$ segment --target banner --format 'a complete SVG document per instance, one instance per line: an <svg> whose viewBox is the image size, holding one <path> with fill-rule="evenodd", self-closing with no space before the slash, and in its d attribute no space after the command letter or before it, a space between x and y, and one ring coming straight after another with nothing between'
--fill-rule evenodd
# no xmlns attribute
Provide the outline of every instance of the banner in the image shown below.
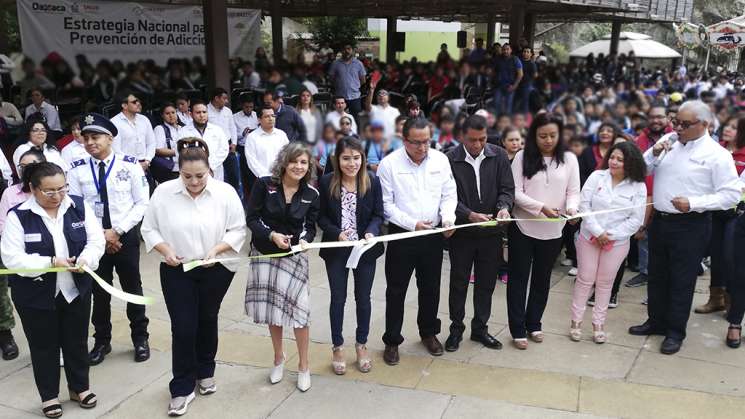
<svg viewBox="0 0 745 419"><path fill-rule="evenodd" d="M151 59L162 66L171 58L182 58L205 57L205 38L202 6L109 1L42 0L38 1L17 0L21 41L24 54L39 62L52 52L56 52L66 59L70 65L75 66L75 55L84 54L94 66L101 59L113 60L118 59L126 63L140 60ZM261 45L261 10L228 8L229 56L253 60L255 49Z"/></svg>

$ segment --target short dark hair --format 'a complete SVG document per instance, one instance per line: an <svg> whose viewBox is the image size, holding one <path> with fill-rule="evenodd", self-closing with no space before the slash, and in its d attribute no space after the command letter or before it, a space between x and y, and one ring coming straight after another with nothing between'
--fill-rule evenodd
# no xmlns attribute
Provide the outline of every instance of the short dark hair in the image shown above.
<svg viewBox="0 0 745 419"><path fill-rule="evenodd" d="M265 91L262 97L267 97L265 96L270 95L273 101L277 101L280 97L277 91L272 90L268 90L266 91Z"/></svg>
<svg viewBox="0 0 745 419"><path fill-rule="evenodd" d="M483 116L477 115L471 115L463 121L461 128L462 132L466 132L468 129L472 129L478 131L487 129L487 120Z"/></svg>
<svg viewBox="0 0 745 419"><path fill-rule="evenodd" d="M607 169L609 168L608 162L613 151L618 150L623 154L624 162L624 175L631 180L637 182L644 182L646 175L646 164L639 148L635 143L628 141L615 144L609 149L604 158L602 168Z"/></svg>
<svg viewBox="0 0 745 419"><path fill-rule="evenodd" d="M334 103L338 100L340 99L345 101L346 103L346 98L344 96L336 95L338 96L334 96L333 101Z"/></svg>
<svg viewBox="0 0 745 419"><path fill-rule="evenodd" d="M19 164L27 156L33 156L37 161L37 163L46 162L46 158L43 153L43 152L35 148L32 148L21 154L19 158ZM23 192L30 193L30 185L23 183L21 188ZM22 173L26 171L23 169ZM23 182L23 179L20 180Z"/></svg>
<svg viewBox="0 0 745 419"><path fill-rule="evenodd" d="M168 102L163 103L161 109L161 115L164 111L165 113L166 108L171 107L172 107L175 109L177 109L176 105L172 102L168 101Z"/></svg>
<svg viewBox="0 0 745 419"><path fill-rule="evenodd" d="M190 106L192 110L197 106L200 105L207 107L207 103L204 100L200 99L197 99L193 101Z"/></svg>
<svg viewBox="0 0 745 419"><path fill-rule="evenodd" d="M135 96L134 95L134 94L131 90L127 89L122 89L124 90L119 91L115 97L116 102L122 104L126 104L128 101L128 97L131 95Z"/></svg>
<svg viewBox="0 0 745 419"><path fill-rule="evenodd" d="M270 106L262 106L262 107L259 113L259 118L263 117L264 111L267 110L272 110L270 111L274 112L274 109Z"/></svg>
<svg viewBox="0 0 745 419"><path fill-rule="evenodd" d="M43 161L45 162L34 163L29 165L24 168L22 181L23 183L23 188L28 189L30 192L31 187L38 188L40 185L42 178L54 176L59 174L64 176L64 172L61 167L54 163Z"/></svg>
<svg viewBox="0 0 745 419"><path fill-rule="evenodd" d="M551 124L557 125L559 136L554 152L554 159L557 166L564 163L564 155L566 148L562 137L563 125L563 119L559 115L548 112L543 112L536 115L529 128L527 137L525 140L525 145L523 157L523 176L529 179L539 171L547 169L543 156L540 151L537 144L537 130L542 127Z"/></svg>
<svg viewBox="0 0 745 419"><path fill-rule="evenodd" d="M239 96L239 102L241 105L247 103L254 103L254 98L253 94L248 93L244 93Z"/></svg>
<svg viewBox="0 0 745 419"><path fill-rule="evenodd" d="M411 129L426 129L424 128L430 129L430 122L423 118L409 118L404 125L403 130L403 135L404 139L409 139L409 134ZM431 135L431 130L430 133Z"/></svg>
<svg viewBox="0 0 745 419"><path fill-rule="evenodd" d="M213 99L216 97L221 96L224 94L228 94L227 90L221 87L216 87L211 91L211 95L210 98Z"/></svg>

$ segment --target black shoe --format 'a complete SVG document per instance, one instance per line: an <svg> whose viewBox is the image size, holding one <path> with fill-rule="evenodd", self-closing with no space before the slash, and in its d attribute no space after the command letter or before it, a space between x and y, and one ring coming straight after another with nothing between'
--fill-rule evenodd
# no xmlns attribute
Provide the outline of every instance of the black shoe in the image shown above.
<svg viewBox="0 0 745 419"><path fill-rule="evenodd" d="M608 307L612 309L618 307L618 298L617 294L612 294L610 298Z"/></svg>
<svg viewBox="0 0 745 419"><path fill-rule="evenodd" d="M478 335L471 335L470 340L482 343L485 347L498 350L502 349L502 344L493 336L486 332Z"/></svg>
<svg viewBox="0 0 745 419"><path fill-rule="evenodd" d="M726 338L726 345L731 348L735 349L740 347L742 339L741 332L742 334L742 326L738 325L731 325L727 328L729 333L729 330L738 330L740 334L740 336L736 339L730 339L728 335Z"/></svg>
<svg viewBox="0 0 745 419"><path fill-rule="evenodd" d="M106 355L110 353L112 349L109 343L104 344L100 344L96 343L93 348L89 354L89 361L91 366L100 364L104 360Z"/></svg>
<svg viewBox="0 0 745 419"><path fill-rule="evenodd" d="M660 351L662 354L671 355L677 353L680 349L683 342L679 340L671 337L666 337L661 345Z"/></svg>
<svg viewBox="0 0 745 419"><path fill-rule="evenodd" d="M147 340L141 343L135 344L134 351L135 351L134 358L135 362L144 362L150 358L150 350L149 345Z"/></svg>
<svg viewBox="0 0 745 419"><path fill-rule="evenodd" d="M448 352L454 352L458 350L459 348L460 342L462 341L462 337L461 335L457 335L451 334L447 339L445 343L445 350Z"/></svg>
<svg viewBox="0 0 745 419"><path fill-rule="evenodd" d="M10 331L7 332L0 341L0 351L2 351L2 358L5 360L11 360L17 358L19 354L19 350L17 345Z"/></svg>
<svg viewBox="0 0 745 419"><path fill-rule="evenodd" d="M587 302L587 305L590 306L594 306L595 304L595 294L593 291L593 293L589 298Z"/></svg>
<svg viewBox="0 0 745 419"><path fill-rule="evenodd" d="M392 366L398 365L400 358L398 350L398 345L385 345L385 351L384 349L383 359L386 364Z"/></svg>
<svg viewBox="0 0 745 419"><path fill-rule="evenodd" d="M647 284L648 280L648 276L646 274L640 273L639 274L633 277L626 282L625 286L628 287L639 287Z"/></svg>
<svg viewBox="0 0 745 419"><path fill-rule="evenodd" d="M661 335L665 335L665 331L654 326L648 320L641 325L633 326L629 328L628 333L632 335L638 336Z"/></svg>

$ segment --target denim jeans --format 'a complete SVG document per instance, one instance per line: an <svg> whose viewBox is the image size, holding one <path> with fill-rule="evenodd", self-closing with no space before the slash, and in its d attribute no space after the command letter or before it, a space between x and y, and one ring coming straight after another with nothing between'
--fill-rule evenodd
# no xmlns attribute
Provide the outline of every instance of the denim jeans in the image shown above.
<svg viewBox="0 0 745 419"><path fill-rule="evenodd" d="M329 313L333 346L340 346L344 344L343 333L343 323L347 291L348 276L349 270L346 266L347 257L328 258L325 262L329 281L331 298ZM371 290L375 274L376 262L372 260L359 263L357 268L353 270L354 280L354 292L356 307L357 326L356 331L356 343L366 344L368 338L371 314Z"/></svg>
<svg viewBox="0 0 745 419"><path fill-rule="evenodd" d="M508 91L506 87L500 87L495 90L494 95L494 106L499 114L505 113L511 115L515 93L514 91Z"/></svg>
<svg viewBox="0 0 745 419"><path fill-rule="evenodd" d="M648 263L649 257L648 240L648 236L649 235L645 234L643 239L637 241L638 253L638 268L640 273L647 275L648 273Z"/></svg>

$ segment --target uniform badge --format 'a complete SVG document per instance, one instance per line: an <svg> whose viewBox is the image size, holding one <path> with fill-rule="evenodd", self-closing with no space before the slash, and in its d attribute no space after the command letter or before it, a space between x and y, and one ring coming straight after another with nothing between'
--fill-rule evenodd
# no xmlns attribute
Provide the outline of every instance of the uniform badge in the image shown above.
<svg viewBox="0 0 745 419"><path fill-rule="evenodd" d="M131 177L129 171L125 169L122 169L117 172L116 177L117 180L123 182L129 181Z"/></svg>
<svg viewBox="0 0 745 419"><path fill-rule="evenodd" d="M88 114L84 120L84 122L87 124L85 125L89 125L93 124L94 120L94 116L89 114L89 116Z"/></svg>

